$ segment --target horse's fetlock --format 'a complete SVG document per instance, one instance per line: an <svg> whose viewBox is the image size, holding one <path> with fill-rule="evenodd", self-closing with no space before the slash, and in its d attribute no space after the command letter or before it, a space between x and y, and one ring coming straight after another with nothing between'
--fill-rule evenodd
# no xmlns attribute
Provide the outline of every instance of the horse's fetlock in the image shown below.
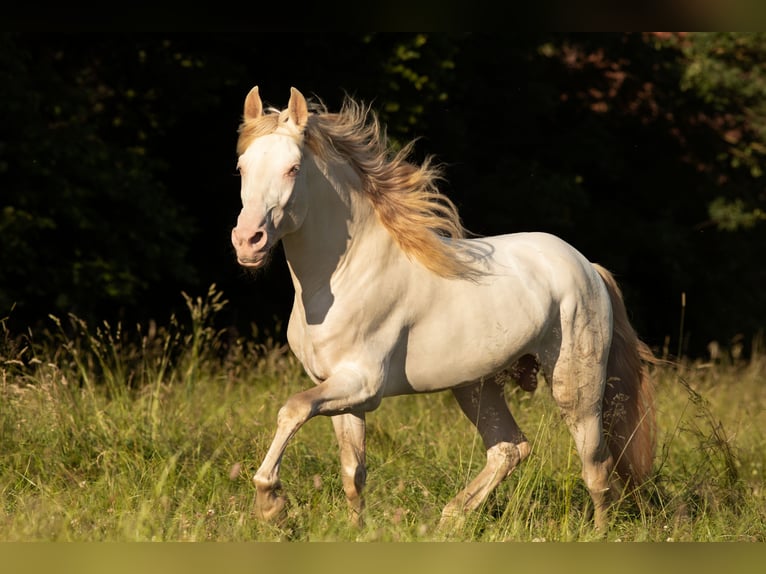
<svg viewBox="0 0 766 574"><path fill-rule="evenodd" d="M275 491L281 488L281 484L279 480L275 480L271 477L267 477L255 474L252 480L258 491Z"/></svg>

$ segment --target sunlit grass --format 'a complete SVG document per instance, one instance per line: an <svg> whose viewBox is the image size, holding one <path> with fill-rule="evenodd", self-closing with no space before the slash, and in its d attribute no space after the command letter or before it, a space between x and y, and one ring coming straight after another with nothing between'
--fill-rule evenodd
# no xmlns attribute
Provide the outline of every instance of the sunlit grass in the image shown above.
<svg viewBox="0 0 766 574"><path fill-rule="evenodd" d="M272 438L277 411L289 395L311 385L297 362L285 348L273 342L255 344L255 337L232 338L212 325L225 300L213 288L205 297L187 298L188 317L170 319L167 327L139 326L129 332L121 326L88 325L76 317L52 318L50 331L15 336L0 325L0 541L362 541L515 540L582 541L603 539L590 525L590 500L579 476L580 464L566 430L544 384L532 395L510 385L507 394L513 413L533 444L533 453L480 509L455 530L437 530L441 509L484 465L484 447L448 393L387 399L368 419L368 475L366 524L359 530L349 525L340 479L337 447L329 419L310 420L287 447L281 475L289 510L281 525L260 524L252 514L254 488L250 480ZM690 363L656 369L659 432L656 474L642 490L654 503L627 501L615 510L607 541L766 541L764 470L766 466L766 357L758 351L748 362L703 365Z"/></svg>

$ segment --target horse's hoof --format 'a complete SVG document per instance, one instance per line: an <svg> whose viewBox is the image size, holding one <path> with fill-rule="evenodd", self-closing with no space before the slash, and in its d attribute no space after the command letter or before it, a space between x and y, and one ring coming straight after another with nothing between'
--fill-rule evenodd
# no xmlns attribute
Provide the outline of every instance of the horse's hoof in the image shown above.
<svg viewBox="0 0 766 574"><path fill-rule="evenodd" d="M349 508L348 516L349 522L352 526L358 529L362 529L365 525L363 512L361 508Z"/></svg>
<svg viewBox="0 0 766 574"><path fill-rule="evenodd" d="M460 530L464 525L466 521L466 510L452 508L448 505L443 511L438 526L438 531L443 532L447 532Z"/></svg>
<svg viewBox="0 0 766 574"><path fill-rule="evenodd" d="M286 504L286 499L282 496L271 493L262 497L258 496L256 500L255 509L255 514L258 519L264 522L268 522L272 523L277 522L283 517Z"/></svg>

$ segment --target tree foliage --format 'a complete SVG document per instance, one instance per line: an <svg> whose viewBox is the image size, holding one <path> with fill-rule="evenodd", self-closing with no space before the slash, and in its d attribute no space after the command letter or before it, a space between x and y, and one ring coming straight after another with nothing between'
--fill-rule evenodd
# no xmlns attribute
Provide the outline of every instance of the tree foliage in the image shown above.
<svg viewBox="0 0 766 574"><path fill-rule="evenodd" d="M766 54L766 34L708 33L678 40L683 56L685 67L680 86L684 92L690 93L705 103L707 109L700 115L720 136L725 145L715 158L722 184L734 181L736 185L726 186L725 194L715 198L709 205L710 218L719 228L732 231L741 228L750 228L760 221L766 220L766 196L764 192L763 165L766 155L766 73L761 65Z"/></svg>
<svg viewBox="0 0 766 574"><path fill-rule="evenodd" d="M194 223L182 205L171 200L162 176L167 167L162 157L152 153L152 141L161 135L162 125L154 113L152 86L126 85L126 68L142 66L146 53L132 45L115 54L115 45L90 42L95 54L118 55L121 67L115 78L110 59L83 51L81 43L64 37L57 45L5 39L0 99L0 112L4 129L2 152L2 206L0 230L3 240L0 263L3 274L0 303L4 309L15 303L20 313L31 316L38 312L77 312L86 314L106 312L109 307L137 305L151 288L167 281L183 284L194 277L194 268L186 258L188 247L186 240Z"/></svg>

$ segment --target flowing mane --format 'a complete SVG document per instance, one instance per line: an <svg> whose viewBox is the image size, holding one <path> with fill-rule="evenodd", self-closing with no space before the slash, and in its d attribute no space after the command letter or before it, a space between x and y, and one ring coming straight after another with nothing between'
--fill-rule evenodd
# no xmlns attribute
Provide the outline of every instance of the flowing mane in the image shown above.
<svg viewBox="0 0 766 574"><path fill-rule="evenodd" d="M457 208L452 201L438 190L437 184L442 178L442 169L433 163L433 157L428 155L421 165L416 165L408 160L415 143L409 143L397 151L393 149L376 115L369 106L346 97L339 113L329 113L322 102L312 102L310 108L312 112L304 132L305 144L312 153L325 160L346 161L352 166L363 182L361 192L369 198L381 222L389 231L404 252L438 275L450 278L475 278L482 273L474 264L479 254L460 240L466 236ZM255 138L275 132L279 125L280 110L270 109L265 114L255 119L244 120L240 126L236 152L241 155Z"/></svg>

